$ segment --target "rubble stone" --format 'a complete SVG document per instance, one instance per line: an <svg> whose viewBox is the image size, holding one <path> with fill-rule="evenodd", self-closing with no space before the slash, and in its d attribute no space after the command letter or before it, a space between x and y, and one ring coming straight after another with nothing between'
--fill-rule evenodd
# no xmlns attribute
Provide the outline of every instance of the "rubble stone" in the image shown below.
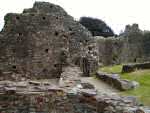
<svg viewBox="0 0 150 113"><path fill-rule="evenodd" d="M119 75L115 74L109 74L102 72L98 71L96 74L97 78L101 79L102 80L112 86L122 91L131 89L135 88L139 86L139 83L135 81L124 80L119 77Z"/></svg>
<svg viewBox="0 0 150 113"><path fill-rule="evenodd" d="M122 97L116 94L114 95L103 93L98 91L94 89L86 89L78 87L76 87L80 82L74 82L76 83L71 82L75 85L69 84L68 83L68 87L63 87L63 88L53 84L47 84L43 88L43 84L45 84L45 81L25 81L21 82L3 81L4 82L0 82L2 88L3 88L0 93L0 112L13 113L44 113L150 113L149 111L150 111L148 107L140 107L135 97ZM70 71L67 73L70 73L71 71L76 72L75 70L79 68L73 67L72 68L74 69L69 69L72 67L68 67L64 70ZM76 74L72 79L70 79L70 76L65 78L72 81L74 77L75 81L80 77ZM24 86L24 83L26 87L21 87ZM8 84L9 82L9 86L8 88ZM76 90L73 89L76 88Z"/></svg>

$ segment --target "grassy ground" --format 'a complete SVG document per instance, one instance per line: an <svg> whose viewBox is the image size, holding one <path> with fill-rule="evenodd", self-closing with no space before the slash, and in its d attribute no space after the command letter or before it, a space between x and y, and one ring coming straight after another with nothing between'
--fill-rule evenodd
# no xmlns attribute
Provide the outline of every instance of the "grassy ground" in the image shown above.
<svg viewBox="0 0 150 113"><path fill-rule="evenodd" d="M127 91L121 92L121 94L126 95L131 95L135 96L145 105L146 105L150 106L150 70L136 70L135 72L129 73L125 73L123 74L121 73L122 65L115 65L117 66L104 67L99 70L101 70L105 72L112 73L116 73L120 74L121 78L130 80L134 80L140 83L140 87L139 87L136 89Z"/></svg>

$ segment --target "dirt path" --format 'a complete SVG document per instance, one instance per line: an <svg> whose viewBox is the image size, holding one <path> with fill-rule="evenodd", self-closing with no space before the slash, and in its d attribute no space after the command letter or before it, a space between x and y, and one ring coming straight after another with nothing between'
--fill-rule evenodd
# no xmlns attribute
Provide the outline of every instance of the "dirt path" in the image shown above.
<svg viewBox="0 0 150 113"><path fill-rule="evenodd" d="M93 77L83 77L80 79L84 82L88 82L94 85L96 89L100 92L104 93L117 94L118 91L119 93L119 91L105 83L104 82Z"/></svg>
<svg viewBox="0 0 150 113"><path fill-rule="evenodd" d="M104 82L100 80L93 77L81 77L81 73L78 67L66 67L66 69L65 67L61 76L60 80L56 79L52 79L47 81L55 85L60 85L62 87L68 88L68 85L70 89L71 88L75 87L78 82L79 81L81 80L83 82L89 83L95 86L95 87L98 91L98 92L102 93L111 94L118 94L119 91L116 89L110 86Z"/></svg>

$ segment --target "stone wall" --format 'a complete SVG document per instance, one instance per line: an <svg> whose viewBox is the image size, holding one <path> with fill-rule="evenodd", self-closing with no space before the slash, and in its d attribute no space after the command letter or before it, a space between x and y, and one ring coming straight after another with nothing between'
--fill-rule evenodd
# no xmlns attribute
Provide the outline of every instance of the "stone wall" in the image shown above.
<svg viewBox="0 0 150 113"><path fill-rule="evenodd" d="M74 66L72 67L67 67L63 69L63 72L59 82L57 85L53 84L49 81L45 80L39 81L36 80L32 81L31 80L18 82L8 81L0 81L0 112L3 113L148 113L150 112L149 108L139 106L139 104L136 98L134 97L122 97L117 94L113 93L109 93L109 94L101 92L97 90L92 86L88 83L88 87L84 84L80 78L81 76L81 72L79 68Z"/></svg>
<svg viewBox="0 0 150 113"><path fill-rule="evenodd" d="M124 63L142 63L150 60L150 32L148 31L144 31L140 30L138 24L135 24L131 25L127 25L123 33L122 33L117 37L108 37L107 39L100 37L95 37L98 41L99 52L100 62L104 65L108 65Z"/></svg>
<svg viewBox="0 0 150 113"><path fill-rule="evenodd" d="M136 70L149 69L150 69L150 62L144 62L146 63L141 63L127 64L123 65L122 69L122 73L127 73L132 72Z"/></svg>
<svg viewBox="0 0 150 113"><path fill-rule="evenodd" d="M20 82L11 82L10 85L12 86L8 86L7 82L4 82L3 89L1 86L0 90L1 94L0 95L0 112L3 113L149 113L149 109L145 107L142 107L138 106L138 103L134 97L121 97L117 95L114 95L97 92L95 89L79 89L79 88L75 91L73 87L71 90L67 90L57 87L55 87L49 84L45 83L46 86L44 87L37 82L29 82L31 84L24 85L28 82L23 82L25 83L23 84ZM2 87L2 83L0 81L1 85Z"/></svg>
<svg viewBox="0 0 150 113"><path fill-rule="evenodd" d="M121 91L131 90L137 88L139 85L139 83L135 81L132 81L120 78L120 75L116 74L110 74L99 71L96 72L96 77L101 80L113 87Z"/></svg>
<svg viewBox="0 0 150 113"><path fill-rule="evenodd" d="M150 52L145 52L149 47L149 40L145 41L144 42L145 38L141 36L142 37L136 37L138 38L133 37L127 38L129 37L117 37L119 38L111 37L106 38L100 37L95 37L95 40L97 40L97 45L99 48L99 62L103 64L101 65L111 65L115 64L128 63L132 62L133 63L144 62L149 61L150 57ZM144 48L147 47L147 49Z"/></svg>
<svg viewBox="0 0 150 113"><path fill-rule="evenodd" d="M122 97L115 95L99 93L98 93L91 89L81 89L76 92L72 91L67 91L67 92L62 89L58 88L49 87L49 89L44 91L45 90L39 89L36 93L33 89L29 92L20 92L15 92L12 89L8 91L4 92L1 91L0 98L0 112L3 113L148 113L150 112L148 108L138 106L138 104L135 98L131 97ZM36 85L36 90L41 87Z"/></svg>
<svg viewBox="0 0 150 113"><path fill-rule="evenodd" d="M101 65L105 65L118 64L122 61L121 60L120 56L122 55L123 41L121 39L112 37L105 38L97 36L98 37L94 37L95 41L96 40L99 52L99 62L103 64Z"/></svg>
<svg viewBox="0 0 150 113"><path fill-rule="evenodd" d="M35 2L33 8L23 10L23 13L19 14L10 13L5 16L5 24L0 37L0 71L1 73L0 80L6 79L10 79L17 80L26 78L31 79L29 78L34 78L38 79L43 78L54 78L59 77L62 71L62 67L71 64L75 64L75 59L80 58L78 62L80 62L81 58L85 57L89 63L93 60L88 60L87 56L90 53L86 53L87 49L86 49L88 44L89 46L91 34L81 25L78 22L74 21L73 17L69 16L61 7L50 3L44 2ZM89 70L83 70L83 74L89 75L91 71L89 71L96 67L89 68L85 68ZM89 66L87 63L79 65L82 66L84 65Z"/></svg>

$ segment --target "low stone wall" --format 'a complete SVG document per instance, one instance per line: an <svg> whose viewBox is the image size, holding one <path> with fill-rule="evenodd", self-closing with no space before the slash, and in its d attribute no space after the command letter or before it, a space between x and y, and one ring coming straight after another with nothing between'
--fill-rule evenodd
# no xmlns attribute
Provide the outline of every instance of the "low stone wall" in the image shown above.
<svg viewBox="0 0 150 113"><path fill-rule="evenodd" d="M0 113L150 113L150 112L149 108L144 107L140 107L135 97L122 97L116 94L108 94L98 91L93 87L86 86L80 80L80 76L81 72L80 72L78 67L66 67L65 69L64 67L59 83L56 85L46 80L47 81L41 80L43 81L24 81L20 82L4 81L0 81ZM69 75L72 74L72 76Z"/></svg>
<svg viewBox="0 0 150 113"><path fill-rule="evenodd" d="M117 95L110 95L98 92L96 90L92 89L79 89L75 91L73 90L68 90L66 91L60 88L49 87L46 91L39 85L38 87L38 83L34 82L32 82L32 86L30 83L29 87L33 86L35 87L31 90L27 92L26 91L25 89L20 90L20 91L12 89L6 90L2 92L2 90L1 89L0 100L0 112L3 113L134 113L148 113L150 112L147 108L139 107L137 102L135 98L131 97L121 97ZM20 85L16 87L17 90ZM15 87L15 86L12 85L11 87Z"/></svg>
<svg viewBox="0 0 150 113"><path fill-rule="evenodd" d="M137 69L150 69L150 62L145 62L147 63L143 63L129 64L123 65L122 69L122 73L126 73L135 71Z"/></svg>
<svg viewBox="0 0 150 113"><path fill-rule="evenodd" d="M98 71L96 74L97 78L98 78L104 81L113 87L115 87L117 89L122 91L132 89L138 86L139 84L137 82L133 81L125 80L121 79L119 75L117 74L109 74Z"/></svg>

